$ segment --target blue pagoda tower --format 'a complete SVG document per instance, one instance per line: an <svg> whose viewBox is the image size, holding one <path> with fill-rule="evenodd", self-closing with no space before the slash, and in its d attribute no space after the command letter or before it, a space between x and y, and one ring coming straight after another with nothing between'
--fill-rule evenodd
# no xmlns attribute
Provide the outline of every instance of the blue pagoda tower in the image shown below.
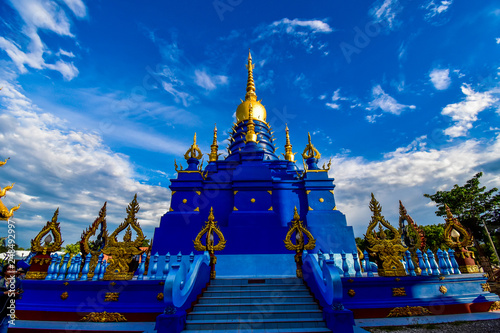
<svg viewBox="0 0 500 333"><path fill-rule="evenodd" d="M354 252L356 248L352 227L347 225L345 215L336 208L333 179L328 176L329 166L320 168L317 164L321 155L312 143L310 138L302 156L305 162L303 171L296 164L287 126L285 150L282 160L277 154L271 127L266 121L266 109L257 98L253 76L254 65L249 52L247 66L248 74L245 99L236 109L236 120L229 139L228 155L223 159L219 159L216 127L214 133L208 165L203 169L200 163L202 153L196 143L196 133L193 144L184 155L188 165L185 169L176 165L177 179L171 179L170 188L172 192L170 209L161 219L160 225L155 230L152 252L161 254L193 251L193 241L203 226L212 208L215 219L227 242L225 249L217 255L217 276L273 276L294 275L295 269L293 254L285 248L283 241L291 224L296 206L301 218L316 240L315 251Z"/></svg>

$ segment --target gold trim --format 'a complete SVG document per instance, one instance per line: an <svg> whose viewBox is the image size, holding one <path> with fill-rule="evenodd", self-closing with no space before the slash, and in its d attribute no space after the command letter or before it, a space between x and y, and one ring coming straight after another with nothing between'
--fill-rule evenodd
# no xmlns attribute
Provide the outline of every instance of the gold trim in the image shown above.
<svg viewBox="0 0 500 333"><path fill-rule="evenodd" d="M333 196L334 194L334 190L330 190L328 191L332 193Z"/></svg>
<svg viewBox="0 0 500 333"><path fill-rule="evenodd" d="M70 285L69 284L69 282L64 282L63 284L66 286Z"/></svg>
<svg viewBox="0 0 500 333"><path fill-rule="evenodd" d="M28 271L26 275L26 279L38 280L42 280L45 279L48 273L47 272L33 271Z"/></svg>
<svg viewBox="0 0 500 333"><path fill-rule="evenodd" d="M324 201L324 199L323 198L319 198L319 202L323 203Z"/></svg>
<svg viewBox="0 0 500 333"><path fill-rule="evenodd" d="M486 282L486 283L481 284L482 290L482 291L486 291L491 292L491 288L489 284L489 283Z"/></svg>
<svg viewBox="0 0 500 333"><path fill-rule="evenodd" d="M199 212L199 210L200 212L199 207L198 207L194 209L195 212Z"/></svg>
<svg viewBox="0 0 500 333"><path fill-rule="evenodd" d="M446 294L448 290L447 289L444 285L441 285L439 288L439 290L442 294Z"/></svg>
<svg viewBox="0 0 500 333"><path fill-rule="evenodd" d="M311 191L312 190L307 190L306 193L308 196L309 194Z"/></svg>
<svg viewBox="0 0 500 333"><path fill-rule="evenodd" d="M336 206L331 210L337 210L337 206Z"/></svg>
<svg viewBox="0 0 500 333"><path fill-rule="evenodd" d="M66 300L68 297L68 292L63 292L60 296L60 297L62 300Z"/></svg>
<svg viewBox="0 0 500 333"><path fill-rule="evenodd" d="M239 210L235 207L233 207L233 211L237 211Z"/></svg>
<svg viewBox="0 0 500 333"><path fill-rule="evenodd" d="M159 301L163 301L164 297L164 294L160 292L159 294L158 292L157 299Z"/></svg>
<svg viewBox="0 0 500 333"><path fill-rule="evenodd" d="M250 201L253 203L255 203L256 202L255 198L252 198Z"/></svg>
<svg viewBox="0 0 500 333"><path fill-rule="evenodd" d="M273 206L272 206L267 210L269 211L273 211Z"/></svg>
<svg viewBox="0 0 500 333"><path fill-rule="evenodd" d="M500 301L496 301L492 303L488 311L488 312L500 310Z"/></svg>
<svg viewBox="0 0 500 333"><path fill-rule="evenodd" d="M314 210L309 206L308 209L310 211Z"/></svg>
<svg viewBox="0 0 500 333"><path fill-rule="evenodd" d="M233 192L233 195L235 195L239 192L237 190Z"/></svg>
<svg viewBox="0 0 500 333"><path fill-rule="evenodd" d="M188 203L187 202L187 199L183 199L182 202L184 204Z"/></svg>
<svg viewBox="0 0 500 333"><path fill-rule="evenodd" d="M396 297L399 296L407 296L406 293L405 288L403 287L399 287L401 288L392 288L392 296Z"/></svg>
<svg viewBox="0 0 500 333"><path fill-rule="evenodd" d="M271 195L272 195L272 191L270 190L266 191Z"/></svg>
<svg viewBox="0 0 500 333"><path fill-rule="evenodd" d="M349 289L347 293L350 297L354 297L356 293L353 289Z"/></svg>
<svg viewBox="0 0 500 333"><path fill-rule="evenodd" d="M170 212L174 211L172 207L171 206L169 210Z"/></svg>
<svg viewBox="0 0 500 333"><path fill-rule="evenodd" d="M109 292L105 294L104 302L118 301L119 299L119 293L117 292Z"/></svg>
<svg viewBox="0 0 500 333"><path fill-rule="evenodd" d="M105 311L103 312L97 313L99 312L94 312L90 313L86 316L79 320L82 322L127 322L127 319L121 314L116 312L112 313L109 313Z"/></svg>
<svg viewBox="0 0 500 333"><path fill-rule="evenodd" d="M172 196L178 191L172 191L171 196Z"/></svg>
<svg viewBox="0 0 500 333"><path fill-rule="evenodd" d="M195 191L195 193L198 193L196 194L201 195L201 191Z"/></svg>
<svg viewBox="0 0 500 333"><path fill-rule="evenodd" d="M324 170L320 169L316 170L308 170L310 169L306 170L307 173L312 172L327 172L330 170Z"/></svg>
<svg viewBox="0 0 500 333"><path fill-rule="evenodd" d="M390 312L387 317L404 317L421 316L432 315L432 314L429 310L425 308L420 306L416 306L410 307L411 306L407 306L405 307L399 307L393 308Z"/></svg>

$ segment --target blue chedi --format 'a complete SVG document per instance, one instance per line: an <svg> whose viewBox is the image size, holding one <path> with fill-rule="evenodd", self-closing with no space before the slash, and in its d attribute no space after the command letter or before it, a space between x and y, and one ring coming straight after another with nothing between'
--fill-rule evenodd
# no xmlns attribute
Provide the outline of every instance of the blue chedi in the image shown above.
<svg viewBox="0 0 500 333"><path fill-rule="evenodd" d="M196 139L184 156L188 164L187 169L177 168L177 179L171 179L172 196L170 210L161 219L160 225L155 231L152 253L190 253L193 249L193 241L205 223L211 209L227 242L225 249L217 255L217 276L240 275L295 275L295 265L292 253L286 249L283 242L294 215L294 207L298 208L301 218L316 240L316 248L312 251L357 252L352 227L346 225L345 215L336 209L333 180L328 174L329 167L319 168L317 164L320 156L310 139L302 155L307 163L302 171L296 166L287 127L284 160L277 156L270 126L266 121L266 110L255 95L252 58L248 56L248 79L245 100L238 107L236 114L237 123L232 129L227 157L219 161L216 128L208 165L203 169L199 162L202 154L196 143Z"/></svg>

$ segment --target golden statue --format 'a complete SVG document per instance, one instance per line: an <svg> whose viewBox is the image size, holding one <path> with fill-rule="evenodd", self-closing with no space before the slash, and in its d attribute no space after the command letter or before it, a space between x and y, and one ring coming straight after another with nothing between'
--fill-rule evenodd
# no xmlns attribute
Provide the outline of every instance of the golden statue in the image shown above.
<svg viewBox="0 0 500 333"><path fill-rule="evenodd" d="M295 162L295 161L294 157L296 153L293 153L292 150L292 146L290 142L289 131L289 130L286 124L286 138L285 151L284 155L282 152L283 157L288 161Z"/></svg>
<svg viewBox="0 0 500 333"><path fill-rule="evenodd" d="M321 154L319 152L314 146L311 141L311 137L309 132L308 135L308 143L305 148L302 154L302 157L306 160L313 157L319 160L321 158Z"/></svg>
<svg viewBox="0 0 500 333"><path fill-rule="evenodd" d="M214 221L213 209L211 206L208 219L205 223L205 225L193 241L194 243L195 250L200 251L208 251L210 255L211 278L214 279L216 276L215 266L217 259L214 253L216 251L220 251L224 249L226 244L226 241L220 229L217 225L217 221ZM202 245L201 239L204 234L206 234L206 245ZM218 244L214 244L215 240L214 233L218 236L219 240Z"/></svg>
<svg viewBox="0 0 500 333"><path fill-rule="evenodd" d="M266 122L267 113L265 107L257 100L257 96L255 92L255 86L253 76L253 70L256 66L252 63L252 59L250 51L249 51L247 63L246 67L248 71L248 75L246 91L245 99L237 108L236 115L237 123L249 119L250 105L252 103L253 111L253 115L254 119L259 121Z"/></svg>
<svg viewBox="0 0 500 333"><path fill-rule="evenodd" d="M285 246L288 250L297 251L294 257L296 264L296 274L298 278L303 278L302 269L302 255L304 250L311 250L315 248L316 241L308 229L303 225L303 221L301 221L296 206L294 209L294 216L292 222L292 224L289 229L284 240ZM291 240L293 232L295 232L295 244L293 244ZM308 237L308 243L305 245L304 234Z"/></svg>
<svg viewBox="0 0 500 333"><path fill-rule="evenodd" d="M60 250L63 243L60 227L60 223L57 221L59 212L59 208L57 208L50 222L48 220L46 224L38 234L31 242L31 252L36 252L43 255L49 254ZM43 242L44 244L42 246L42 238L44 238ZM52 236L48 233L51 232ZM47 237L43 237L47 235Z"/></svg>
<svg viewBox="0 0 500 333"><path fill-rule="evenodd" d="M123 280L132 279L134 272L129 272L129 266L134 256L141 254L143 251L139 248L142 244L145 238L138 222L136 216L140 208L137 199L137 194L135 194L133 199L126 209L127 215L125 219L109 237L108 242L102 250L103 253L111 257L108 260L109 265L106 270L104 277L105 280ZM117 241L117 235L124 230L125 230L125 234L122 241ZM137 233L136 240L132 241L132 233L131 228Z"/></svg>
<svg viewBox="0 0 500 333"><path fill-rule="evenodd" d="M197 145L196 138L196 132L194 135L193 143L190 147L186 152L184 156L185 159L188 160L191 158L196 158L194 159L200 160L201 159L203 155L200 149Z"/></svg>
<svg viewBox="0 0 500 333"><path fill-rule="evenodd" d="M381 214L381 206L372 193L369 207L373 214L371 221L367 229L366 238L371 246L368 250L378 257L382 265L382 268L379 267L378 272L379 276L405 276L406 272L404 266L400 260L402 259L407 248L401 245L401 235L397 229L390 225ZM382 226L383 226L390 230L394 235L392 239L387 238L387 236ZM374 230L377 225L379 225L379 231L378 233Z"/></svg>
<svg viewBox="0 0 500 333"><path fill-rule="evenodd" d="M10 158L10 157L4 160L5 161L0 161L0 166L1 166L5 165Z"/></svg>
<svg viewBox="0 0 500 333"><path fill-rule="evenodd" d="M13 184L4 188L0 188L0 220L7 220L12 217L13 217L15 211L19 210L21 203L17 206L13 207L9 210L3 203L1 199L1 198L5 196L7 192L13 188L14 184L15 183L11 183ZM10 158L10 157L2 161L0 161L0 166L1 166L5 165Z"/></svg>

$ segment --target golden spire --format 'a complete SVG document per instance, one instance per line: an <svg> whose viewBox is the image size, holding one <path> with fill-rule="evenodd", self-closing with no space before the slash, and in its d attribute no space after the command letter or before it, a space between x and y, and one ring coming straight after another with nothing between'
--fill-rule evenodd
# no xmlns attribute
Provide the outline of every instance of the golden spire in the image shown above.
<svg viewBox="0 0 500 333"><path fill-rule="evenodd" d="M196 138L196 132L194 135L193 143L190 147L186 152L184 156L186 160L193 158L200 160L202 157L202 153L198 146L197 147Z"/></svg>
<svg viewBox="0 0 500 333"><path fill-rule="evenodd" d="M285 150L285 154L282 154L286 160L293 162L295 162L294 157L295 153L292 152L292 146L290 142L289 134L289 130L286 124L286 139Z"/></svg>
<svg viewBox="0 0 500 333"><path fill-rule="evenodd" d="M317 159L319 159L321 158L321 154L319 152L314 146L311 141L311 137L309 132L308 135L308 143L305 148L302 154L302 157L307 160L308 159L313 157Z"/></svg>
<svg viewBox="0 0 500 333"><path fill-rule="evenodd" d="M210 154L206 154L209 156L209 162L216 161L218 160L218 156L219 156L218 152L217 137L217 128L215 123L214 129L213 142L211 146L211 150Z"/></svg>
<svg viewBox="0 0 500 333"><path fill-rule="evenodd" d="M247 125L247 132L245 136L245 143L249 142L253 142L257 143L257 136L255 132L255 127L253 119L253 107L251 103L250 102L249 111L249 119Z"/></svg>
<svg viewBox="0 0 500 333"><path fill-rule="evenodd" d="M249 119L249 114L250 104L252 104L253 110L253 115L254 119L259 120L265 122L266 120L267 113L263 105L257 100L257 96L255 92L255 85L253 75L253 70L255 66L252 62L251 54L249 49L249 52L246 67L248 71L248 75L245 99L238 107L236 113L237 123Z"/></svg>

